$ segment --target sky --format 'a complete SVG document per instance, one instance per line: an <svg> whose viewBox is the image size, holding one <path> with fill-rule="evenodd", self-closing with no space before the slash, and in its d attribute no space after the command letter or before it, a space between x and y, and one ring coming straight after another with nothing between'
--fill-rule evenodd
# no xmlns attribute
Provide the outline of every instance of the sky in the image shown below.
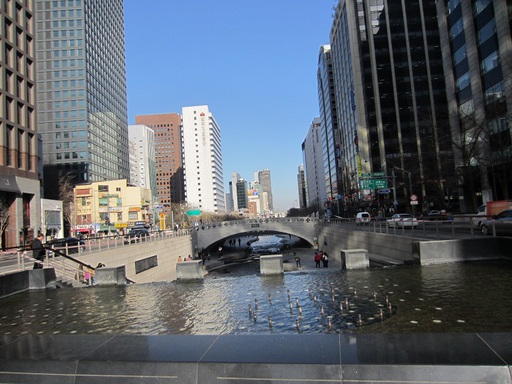
<svg viewBox="0 0 512 384"><path fill-rule="evenodd" d="M134 124L136 115L168 113L180 113L183 106L208 105L221 130L224 183L226 193L232 172L237 172L248 181L253 181L255 170L270 169L275 210L285 211L298 205L297 167L303 162L301 147L313 118L319 115L317 84L318 55L321 45L329 44L329 34L337 1L331 0L146 0L125 0L125 34L127 69L128 123Z"/></svg>

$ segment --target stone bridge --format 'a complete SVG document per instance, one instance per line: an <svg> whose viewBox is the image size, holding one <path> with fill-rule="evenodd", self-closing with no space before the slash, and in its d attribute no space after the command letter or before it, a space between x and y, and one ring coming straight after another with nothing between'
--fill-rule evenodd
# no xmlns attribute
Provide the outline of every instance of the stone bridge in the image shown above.
<svg viewBox="0 0 512 384"><path fill-rule="evenodd" d="M197 226L196 231L192 231L194 245L199 249L208 247L232 237L255 235L285 234L295 236L305 240L313 246L317 244L318 232L320 229L320 222L318 219L307 217L256 219L236 221L229 221L217 223L210 225Z"/></svg>

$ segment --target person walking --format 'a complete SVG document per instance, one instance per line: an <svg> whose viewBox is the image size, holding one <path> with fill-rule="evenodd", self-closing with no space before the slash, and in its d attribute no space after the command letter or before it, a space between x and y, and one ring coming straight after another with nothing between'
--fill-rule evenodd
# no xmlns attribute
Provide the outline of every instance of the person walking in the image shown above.
<svg viewBox="0 0 512 384"><path fill-rule="evenodd" d="M320 264L321 258L320 254L317 252L315 252L314 260L315 262L315 266L316 268L320 268Z"/></svg>
<svg viewBox="0 0 512 384"><path fill-rule="evenodd" d="M44 237L43 233L39 233L37 237L33 241L31 246L32 252L32 257L37 260L41 263L35 262L34 263L33 269L42 269L43 267L43 263L46 253L45 249L43 248L42 241Z"/></svg>
<svg viewBox="0 0 512 384"><path fill-rule="evenodd" d="M298 256L296 252L294 252L294 256L296 264L297 267L301 267L301 260L299 256Z"/></svg>

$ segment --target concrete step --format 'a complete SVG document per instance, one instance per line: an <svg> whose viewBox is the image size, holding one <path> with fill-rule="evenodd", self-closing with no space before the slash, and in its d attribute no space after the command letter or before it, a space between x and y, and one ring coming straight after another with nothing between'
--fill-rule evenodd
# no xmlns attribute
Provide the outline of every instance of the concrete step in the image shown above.
<svg viewBox="0 0 512 384"><path fill-rule="evenodd" d="M377 254L371 253L368 255L371 262L374 262L385 265L403 265L404 261L399 259L388 256Z"/></svg>

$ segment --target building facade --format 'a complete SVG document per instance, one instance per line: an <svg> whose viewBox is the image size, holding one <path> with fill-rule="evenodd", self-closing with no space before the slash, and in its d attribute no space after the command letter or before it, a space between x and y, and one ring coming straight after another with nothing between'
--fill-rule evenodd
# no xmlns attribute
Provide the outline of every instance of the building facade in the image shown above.
<svg viewBox="0 0 512 384"><path fill-rule="evenodd" d="M400 0L339 0L330 34L331 57L334 74L338 121L341 132L340 156L344 175L345 193L352 208L365 204L377 209L400 206L400 210L411 210L410 198L413 194L418 196L422 208L444 208L446 191L456 184L453 172L453 152L450 140L441 140L449 131L447 121L447 106L442 59L436 11L436 2L415 0L405 2ZM394 186L376 182L375 175L389 181L394 171L396 177ZM397 194L377 194L380 188L387 192L389 186ZM408 177L412 178L412 191L408 187Z"/></svg>
<svg viewBox="0 0 512 384"><path fill-rule="evenodd" d="M307 189L307 194L306 199L308 208L312 208L318 211L324 209L324 204L327 198L326 193L322 143L321 139L322 135L322 125L319 117L315 117L308 131L305 139L302 145L302 151L305 177L307 181L306 185Z"/></svg>
<svg viewBox="0 0 512 384"><path fill-rule="evenodd" d="M151 128L155 133L156 180L158 200L164 214L171 214L171 204L181 204L185 202L183 168L181 142L181 115L174 113L169 114L139 115L135 117L136 124L143 124Z"/></svg>
<svg viewBox="0 0 512 384"><path fill-rule="evenodd" d="M74 183L94 182L102 180L124 179L129 177L129 153L128 138L123 0L79 0L67 1L35 0L37 7L37 83L38 89L37 126L43 140L44 190L46 198L57 198L55 191L62 173L70 175Z"/></svg>
<svg viewBox="0 0 512 384"><path fill-rule="evenodd" d="M144 125L139 124L137 125L129 125L129 140L132 145L129 147L134 150L133 157L131 152L130 155L130 184L152 190L152 202L156 205L158 205L156 170L155 139L155 132L150 128ZM135 160L132 162L132 156Z"/></svg>
<svg viewBox="0 0 512 384"><path fill-rule="evenodd" d="M301 164L298 168L297 180L298 186L299 206L298 208L302 210L303 209L307 208L307 200L306 198L307 194L306 189L307 189L306 185L306 181L304 169L304 166Z"/></svg>
<svg viewBox="0 0 512 384"><path fill-rule="evenodd" d="M29 244L40 229L40 180L41 176L38 168L39 142L37 131L36 107L35 28L35 2L29 1L4 0L0 7L0 23L1 27L0 40L0 248L7 249L25 243Z"/></svg>
<svg viewBox="0 0 512 384"><path fill-rule="evenodd" d="M257 172L257 178L255 178L255 181L259 182L260 188L260 198L262 199L261 204L261 214L267 215L271 215L274 211L273 200L272 187L271 178L271 174L270 170L266 169L265 170L261 170Z"/></svg>
<svg viewBox="0 0 512 384"><path fill-rule="evenodd" d="M461 209L467 211L473 211L481 204L491 200L512 198L512 126L510 116L512 109L512 41L510 22L512 18L510 2L505 0L445 0L436 2L446 83L452 141L454 145L457 172L461 201L464 205Z"/></svg>
<svg viewBox="0 0 512 384"><path fill-rule="evenodd" d="M338 127L336 95L334 83L334 78L331 57L331 50L329 45L323 45L320 49L318 60L318 66L317 77L320 119L322 126L321 135L326 193L327 199L325 204L331 207L332 211L337 215L342 215L342 205L339 200L343 200L344 194L342 182L342 171L340 151L340 144L341 136Z"/></svg>
<svg viewBox="0 0 512 384"><path fill-rule="evenodd" d="M223 177L221 138L221 130L207 105L182 108L182 141L186 203L190 206L208 212L221 213L225 212Z"/></svg>
<svg viewBox="0 0 512 384"><path fill-rule="evenodd" d="M78 185L74 188L74 196L76 221L75 234L93 235L117 231L126 234L132 227L145 227L152 230L155 224L154 213L151 204L151 190L146 188L131 186L126 179L122 179Z"/></svg>

